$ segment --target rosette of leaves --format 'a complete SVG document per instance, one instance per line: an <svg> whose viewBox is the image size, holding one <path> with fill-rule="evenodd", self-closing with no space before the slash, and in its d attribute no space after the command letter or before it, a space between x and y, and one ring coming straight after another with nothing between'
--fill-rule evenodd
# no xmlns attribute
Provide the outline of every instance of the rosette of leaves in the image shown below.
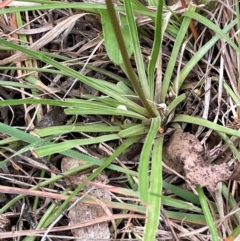
<svg viewBox="0 0 240 241"><path fill-rule="evenodd" d="M102 20L104 42L109 57L114 64L118 65L128 78L125 79L109 74L109 76L118 80L116 84L103 80L88 77L72 69L42 53L34 51L1 39L0 43L44 62L54 67L51 72L73 77L100 92L102 96L84 95L82 99L68 98L63 101L39 98L29 98L17 100L8 100L0 102L1 106L28 104L45 104L64 107L65 115L95 115L120 117L121 121L113 121L113 124L69 125L33 130L40 138L24 133L20 134L12 128L0 123L0 131L30 144L19 151L15 155L32 150L40 157L50 156L57 153L83 160L87 163L86 168L95 165L99 166L88 179L91 180L107 168L123 172L129 177L136 175L138 179L138 192L141 202L146 204L146 219L143 240L150 241L155 240L156 231L159 223L160 210L162 199L162 163L163 137L162 133L170 123L182 122L193 123L207 127L211 126L214 131L240 137L237 131L215 124L203 119L184 115L173 115L174 111L179 104L186 99L186 94L180 94L180 89L185 79L192 69L207 52L221 37L235 50L239 52L239 47L226 35L235 24L234 20L222 29L196 12L196 6L190 4L187 10L177 22L171 25L168 18L163 13L163 1L151 1L152 4L158 2L155 12L151 11L135 0L130 1L125 0L123 5L119 4L114 7L111 0L106 0L106 5L96 3L94 9L92 3L77 4L73 3L54 3L43 5L42 8L70 8L87 11L91 11L100 15ZM214 30L217 34L200 49L195 54L178 74L176 78L173 78L173 72L181 47L186 36L191 19L195 19L200 23ZM143 60L135 18L135 14L143 14L154 20L155 32L152 50L147 63ZM75 147L106 142L113 140L122 140L121 144L110 157L100 160L88 156L72 150ZM140 155L138 173L129 171L112 164L113 160L123 153L131 146L140 140L144 142ZM163 79L161 73L161 46L164 30L176 38ZM95 137L55 142L57 136L74 132L95 133ZM65 201L52 216L42 222L40 228L48 226L58 214L59 215L66 206ZM170 87L174 96L165 108L167 97ZM209 225L213 236L213 240L217 240L214 225ZM231 146L233 152L238 154L227 137L223 136L224 140ZM239 102L238 98L224 85L236 103ZM132 54L136 65L136 72L132 66L130 60ZM85 186L81 185L71 194L74 195ZM19 8L15 11L25 11L25 8ZM213 223L210 217L206 222ZM42 84L37 87L46 89ZM5 165L8 159L0 164ZM41 8L37 6L30 9L36 9ZM1 10L3 14L8 10ZM5 206L1 211L5 210Z"/></svg>

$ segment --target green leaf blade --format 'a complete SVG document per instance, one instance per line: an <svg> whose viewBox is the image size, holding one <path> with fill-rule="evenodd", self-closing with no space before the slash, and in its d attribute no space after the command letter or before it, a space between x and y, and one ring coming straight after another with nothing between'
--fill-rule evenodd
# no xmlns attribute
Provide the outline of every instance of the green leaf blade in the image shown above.
<svg viewBox="0 0 240 241"><path fill-rule="evenodd" d="M149 206L148 204L147 209L146 216L148 221L146 223L144 229L144 236L143 241L154 241L159 223L159 219L161 206L162 196L161 197L162 189L162 159L163 141L163 137L157 139L154 144L152 156L152 163L150 183L149 198Z"/></svg>
<svg viewBox="0 0 240 241"><path fill-rule="evenodd" d="M149 195L148 191L149 185L149 163L151 155L152 148L153 142L154 144L154 139L157 133L160 126L161 121L159 116L155 118L150 119L152 120L150 128L143 147L141 153L140 157L139 170L139 195L142 202L148 203L149 199Z"/></svg>

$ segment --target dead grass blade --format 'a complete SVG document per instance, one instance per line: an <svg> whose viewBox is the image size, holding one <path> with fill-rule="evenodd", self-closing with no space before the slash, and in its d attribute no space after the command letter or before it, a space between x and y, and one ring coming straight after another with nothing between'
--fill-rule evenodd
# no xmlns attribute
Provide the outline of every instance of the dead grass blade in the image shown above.
<svg viewBox="0 0 240 241"><path fill-rule="evenodd" d="M70 27L72 27L75 22L80 18L90 13L81 13L69 17L65 19L66 18L60 19L58 24L42 37L30 46L29 49L34 50L38 50L54 39L58 37L66 30ZM0 65L5 65L10 63L14 63L20 61L26 60L28 56L22 53L17 53L8 58L6 58L0 61Z"/></svg>

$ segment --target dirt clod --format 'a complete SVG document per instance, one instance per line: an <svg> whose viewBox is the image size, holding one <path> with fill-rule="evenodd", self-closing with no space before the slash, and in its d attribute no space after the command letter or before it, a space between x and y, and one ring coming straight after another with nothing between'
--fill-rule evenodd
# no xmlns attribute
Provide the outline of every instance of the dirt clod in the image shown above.
<svg viewBox="0 0 240 241"><path fill-rule="evenodd" d="M189 181L191 185L199 185L202 187L208 187L210 191L215 191L217 183L221 181L228 180L232 173L228 164L224 163L220 165L209 165L204 161L202 156L203 152L203 148L201 144L197 138L193 135L189 133L185 132L178 128L173 134L171 138L164 148L163 155L163 159L166 164L171 168L176 171L185 175L187 181Z"/></svg>
<svg viewBox="0 0 240 241"><path fill-rule="evenodd" d="M94 205L84 204L79 201L69 212L68 216L69 220L69 225L86 222L99 217L106 216L106 210L104 210L102 206L98 205ZM84 241L95 240L97 241L110 239L110 231L108 226L108 222L101 222L103 223L94 224L83 228L73 229L72 232L73 236L75 236L77 241ZM112 196L107 192L101 189L94 189L90 191L89 190L93 187L87 187L83 190L90 192L87 194L99 200L104 199L110 201ZM86 163L77 160L71 158L65 157L62 161L62 171L65 171ZM79 185L83 179L86 179L88 175L87 173L81 174L74 174L70 180L73 185ZM108 181L106 174L101 174L93 180L102 183L107 183ZM65 182L69 183L69 179L67 177ZM101 201L98 202L101 203Z"/></svg>

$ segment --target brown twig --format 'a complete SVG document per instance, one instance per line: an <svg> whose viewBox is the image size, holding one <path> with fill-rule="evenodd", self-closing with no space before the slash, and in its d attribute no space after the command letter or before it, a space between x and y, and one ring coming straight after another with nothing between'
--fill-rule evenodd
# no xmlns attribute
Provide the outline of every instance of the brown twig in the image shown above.
<svg viewBox="0 0 240 241"><path fill-rule="evenodd" d="M54 200L58 199L59 200L66 200L69 196L67 195L55 193L48 192L44 191L40 191L31 189L20 188L14 187L4 186L0 185L0 193L14 194L18 194L22 195L38 197L45 198L49 198ZM81 200L82 204L83 203L94 205L95 204L96 206L96 202L93 198L89 197ZM114 208L116 208L114 204L110 202L107 201L103 201L107 207ZM117 204L117 208L120 209L126 209L126 206L122 204L121 206ZM73 197L71 200L71 202L75 201L77 198L78 197ZM138 210L139 213L143 213L146 211L142 210ZM127 205L128 210L137 211L128 207Z"/></svg>
<svg viewBox="0 0 240 241"><path fill-rule="evenodd" d="M71 225L59 227L55 227L50 230L49 232L55 232L68 230L86 227L91 225L108 221L114 219L124 219L128 218L143 219L147 218L143 215L135 214L115 214L111 216L105 216L98 218L93 219L89 221L86 221L82 223L79 223ZM3 238L26 236L30 236L44 233L47 230L45 229L37 229L35 230L26 230L20 231L2 232L1 231L0 236L1 240Z"/></svg>

